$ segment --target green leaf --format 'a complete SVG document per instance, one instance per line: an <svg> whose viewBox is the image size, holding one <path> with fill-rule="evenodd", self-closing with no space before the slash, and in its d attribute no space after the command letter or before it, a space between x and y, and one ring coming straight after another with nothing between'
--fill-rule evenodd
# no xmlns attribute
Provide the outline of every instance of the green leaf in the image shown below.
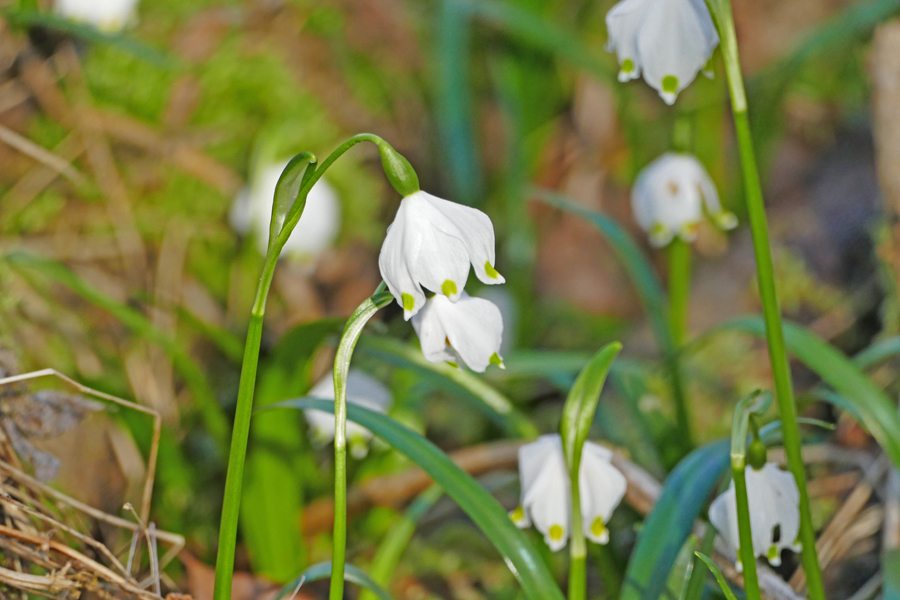
<svg viewBox="0 0 900 600"><path fill-rule="evenodd" d="M707 556L701 552L696 552L695 555L703 561L714 575L721 588L724 595L726 596L727 600L737 600L737 599L734 593L731 589L717 565Z"/></svg>
<svg viewBox="0 0 900 600"><path fill-rule="evenodd" d="M885 552L882 558L882 572L883 576L882 589L882 596L883 600L900 600L900 549L894 548Z"/></svg>
<svg viewBox="0 0 900 600"><path fill-rule="evenodd" d="M561 416L560 429L563 446L571 477L576 477L579 472L582 450L591 428L602 389L612 364L623 346L618 342L613 342L602 348L581 372L570 390Z"/></svg>
<svg viewBox="0 0 900 600"><path fill-rule="evenodd" d="M644 522L626 572L625 583L620 600L656 600L664 593L670 573L677 560L680 551L691 532L695 521L701 512L709 495L729 463L730 440L722 440L699 448L687 456L673 471L666 481L661 496Z"/></svg>
<svg viewBox="0 0 900 600"><path fill-rule="evenodd" d="M884 449L896 466L900 466L900 419L894 402L867 377L853 362L832 346L811 332L795 324L784 322L785 341L789 351L841 395L852 408L851 413L858 417ZM716 328L742 331L760 337L765 337L765 325L761 317L751 316L729 321Z"/></svg>
<svg viewBox="0 0 900 600"><path fill-rule="evenodd" d="M431 363L426 360L420 349L405 343L386 337L363 335L360 341L360 351L370 356L404 368L412 368L419 372L434 376L445 383L451 383L450 390L467 392L460 398L476 400L475 407L484 412L510 435L531 439L536 438L538 434L537 428L523 415L514 406L504 395L481 379L470 372L455 368L445 363Z"/></svg>
<svg viewBox="0 0 900 600"><path fill-rule="evenodd" d="M272 252L289 214L293 217L298 211L301 215L306 203L306 197L300 197L299 192L316 168L316 157L309 152L303 152L293 157L285 167L277 182L274 194L270 224L269 242L268 251Z"/></svg>
<svg viewBox="0 0 900 600"><path fill-rule="evenodd" d="M173 70L182 68L181 62L170 55L150 47L128 36L117 33L109 33L101 31L90 25L73 21L51 13L25 9L5 9L0 12L8 21L17 26L22 27L39 26L69 34L93 42L106 44L120 49L161 68Z"/></svg>
<svg viewBox="0 0 900 600"><path fill-rule="evenodd" d="M388 417L353 404L348 404L348 418L365 427L414 462L434 479L459 505L492 542L504 557L519 580L527 598L535 600L563 600L563 596L540 555L531 544L524 533L515 526L501 505L473 478L458 467L438 448L428 440L400 425ZM283 402L273 406L301 409L313 408L329 412L334 412L334 402L310 399L297 399Z"/></svg>
<svg viewBox="0 0 900 600"><path fill-rule="evenodd" d="M332 564L330 561L317 564L309 568L280 590L274 600L280 600L291 595L305 583L330 578L332 570ZM352 565L346 564L344 574L344 580L356 584L372 592L380 600L394 600L389 594L363 571Z"/></svg>
<svg viewBox="0 0 900 600"><path fill-rule="evenodd" d="M222 455L227 455L230 433L229 423L204 373L179 343L159 329L145 316L133 308L110 297L84 280L62 264L27 252L12 252L4 257L8 264L24 275L33 272L39 273L69 288L88 302L108 312L137 335L159 346L171 360L174 367L191 391L207 430L217 443Z"/></svg>

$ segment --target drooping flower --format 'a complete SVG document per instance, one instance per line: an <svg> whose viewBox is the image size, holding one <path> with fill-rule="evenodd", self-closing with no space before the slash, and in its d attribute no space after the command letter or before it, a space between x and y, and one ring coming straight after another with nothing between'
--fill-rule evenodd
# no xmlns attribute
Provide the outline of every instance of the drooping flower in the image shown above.
<svg viewBox="0 0 900 600"><path fill-rule="evenodd" d="M102 31L109 33L118 32L136 20L136 11L139 0L56 0L54 6L54 12L61 16L77 22L87 23Z"/></svg>
<svg viewBox="0 0 900 600"><path fill-rule="evenodd" d="M423 287L437 294L442 294L454 302L459 299L468 276L470 263L478 279L487 284L500 284L506 281L494 268L495 254L495 242L493 226L489 216L478 210L438 198L422 191L417 191L403 198L394 221L390 226L379 256L379 265L382 276L392 294L403 308L407 320L423 308L426 299Z"/></svg>
<svg viewBox="0 0 900 600"><path fill-rule="evenodd" d="M391 392L377 380L362 372L352 369L348 373L346 401L381 413L386 413L394 402ZM321 445L334 441L335 419L333 414L315 409L304 410L306 419L315 442ZM352 456L358 459L364 458L368 452L368 442L373 435L369 430L353 422L347 420L347 438ZM335 396L333 373L330 373L312 388L308 395L317 398L334 400Z"/></svg>
<svg viewBox="0 0 900 600"><path fill-rule="evenodd" d="M681 153L665 153L647 166L639 175L632 190L632 206L637 223L649 234L651 245L661 247L669 243L676 235L688 243L696 238L698 226L706 212L721 229L733 229L737 224L736 216L722 209L715 186L702 164L693 155Z"/></svg>
<svg viewBox="0 0 900 600"><path fill-rule="evenodd" d="M517 526L524 528L533 524L544 536L546 542L552 551L558 551L566 545L571 527L570 504L570 481L563 451L561 437L557 434L543 435L535 442L522 446L519 451L519 468L522 492L520 505L510 515ZM610 540L607 524L613 512L624 496L627 485L625 477L611 463L612 454L609 450L591 442L585 442L579 472L579 482L584 533L589 540L604 545Z"/></svg>
<svg viewBox="0 0 900 600"><path fill-rule="evenodd" d="M623 82L643 76L646 82L656 90L667 104L673 104L679 92L690 84L707 63L719 41L718 34L704 0L622 0L607 13L606 20L609 38L607 49L616 52L620 66L619 80Z"/></svg>
<svg viewBox="0 0 900 600"><path fill-rule="evenodd" d="M759 470L748 466L745 471L754 557L764 556L773 567L781 564L781 549L789 549L799 552L800 546L798 539L800 523L799 510L799 492L793 475L781 469L774 463L767 463ZM708 517L725 541L738 552L737 569L742 570L735 487L733 480L729 489L712 503Z"/></svg>
<svg viewBox="0 0 900 600"><path fill-rule="evenodd" d="M502 315L496 305L485 299L470 296L462 290L456 303L446 296L438 294L427 300L422 308L413 318L412 322L419 339L424 356L430 362L449 362L457 366L461 361L475 372L484 372L490 363L504 368L500 351L503 329Z"/></svg>
<svg viewBox="0 0 900 600"><path fill-rule="evenodd" d="M341 215L339 198L333 187L322 177L310 190L302 215L282 250L282 256L290 256L302 260L310 260L332 245L340 228ZM250 184L239 192L229 215L232 226L238 233L245 234L252 229L255 236L257 247L262 255L266 254L268 247L271 215L277 183L288 161L283 161L260 168L253 177Z"/></svg>

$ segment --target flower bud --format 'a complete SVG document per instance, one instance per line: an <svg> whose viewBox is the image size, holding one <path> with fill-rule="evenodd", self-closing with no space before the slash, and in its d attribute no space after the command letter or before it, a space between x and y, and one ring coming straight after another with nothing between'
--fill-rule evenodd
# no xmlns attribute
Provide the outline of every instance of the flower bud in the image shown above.
<svg viewBox="0 0 900 600"><path fill-rule="evenodd" d="M766 464L767 458L767 450L765 444L756 436L747 447L747 464L756 470L760 469Z"/></svg>
<svg viewBox="0 0 900 600"><path fill-rule="evenodd" d="M400 154L386 142L378 143L379 152L382 162L383 169L387 178L396 191L404 198L420 190L418 177L415 171L407 159Z"/></svg>

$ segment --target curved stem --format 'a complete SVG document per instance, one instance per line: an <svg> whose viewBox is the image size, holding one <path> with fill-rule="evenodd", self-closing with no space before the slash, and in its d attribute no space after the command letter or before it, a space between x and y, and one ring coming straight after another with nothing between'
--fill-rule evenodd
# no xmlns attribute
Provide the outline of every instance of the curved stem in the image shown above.
<svg viewBox="0 0 900 600"><path fill-rule="evenodd" d="M266 302L277 262L278 254L274 253L267 257L252 310L245 346L226 478L216 563L214 594L214 600L228 600L231 595L231 589L244 467L252 413L254 393Z"/></svg>
<svg viewBox="0 0 900 600"><path fill-rule="evenodd" d="M732 466L735 488L740 546L740 558L743 568L744 588L747 600L760 600L761 597L756 568L756 562L753 545L749 511L749 505L745 474L745 462L732 460Z"/></svg>
<svg viewBox="0 0 900 600"><path fill-rule="evenodd" d="M358 307L348 320L338 346L334 364L335 413L335 436L334 441L335 475L333 552L330 591L329 596L330 600L342 600L343 594L346 551L347 493L347 450L346 427L347 418L346 387L350 363L354 349L365 325L374 314L393 300L393 296L388 292L383 290L383 282L374 295Z"/></svg>
<svg viewBox="0 0 900 600"><path fill-rule="evenodd" d="M813 600L825 600L824 587L817 555L802 453L796 406L785 345L782 321L775 283L773 265L764 203L747 112L747 102L740 65L735 29L729 0L706 0L718 27L731 99L737 139L739 147L745 188L745 198L752 235L758 275L758 284L766 328L766 336L783 430L784 444L788 465L796 481L800 497L800 539L802 546L802 560L807 579L809 597Z"/></svg>

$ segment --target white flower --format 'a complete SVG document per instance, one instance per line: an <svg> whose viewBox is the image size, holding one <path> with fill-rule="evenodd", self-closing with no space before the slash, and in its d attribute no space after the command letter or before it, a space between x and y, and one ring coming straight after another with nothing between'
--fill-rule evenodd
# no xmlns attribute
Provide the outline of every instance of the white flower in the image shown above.
<svg viewBox="0 0 900 600"><path fill-rule="evenodd" d="M510 515L517 526L524 528L533 524L543 535L551 550L558 551L566 545L569 536L570 522L570 481L563 452L561 437L557 434L543 435L536 441L521 447L519 451L519 468L522 492L520 505ZM625 477L611 463L612 454L609 450L591 442L585 442L579 473L579 481L584 534L589 540L604 545L610 540L606 525L613 512L624 496L627 485Z"/></svg>
<svg viewBox="0 0 900 600"><path fill-rule="evenodd" d="M666 246L676 235L688 242L695 240L698 225L704 216L704 209L721 229L733 229L738 222L733 214L722 209L715 186L702 164L691 154L666 153L651 163L639 174L632 191L632 204L635 217L639 225L649 234L651 244L657 247Z"/></svg>
<svg viewBox="0 0 900 600"><path fill-rule="evenodd" d="M282 250L282 254L303 259L315 257L333 244L340 227L340 202L337 194L332 186L323 178L318 180L310 191L301 217ZM252 178L251 184L240 191L229 214L232 226L238 233L245 234L253 228L258 249L263 256L268 248L270 223L276 185L288 161L262 167Z"/></svg>
<svg viewBox="0 0 900 600"><path fill-rule="evenodd" d="M720 40L704 0L622 0L610 10L606 17L609 39L607 49L616 52L620 66L619 80L623 82L643 76L646 82L656 90L667 104L673 104L679 92L690 84L707 63Z"/></svg>
<svg viewBox="0 0 900 600"><path fill-rule="evenodd" d="M424 357L430 362L449 362L458 366L460 360L475 372L484 372L490 363L504 368L500 352L503 328L502 315L496 305L485 299L470 296L463 291L456 302L443 295L438 294L427 300L422 309L413 317L412 324L419 338Z"/></svg>
<svg viewBox="0 0 900 600"><path fill-rule="evenodd" d="M494 269L495 243L493 226L489 217L481 211L435 197L421 190L403 198L394 221L390 226L379 256L379 265L382 277L393 295L404 309L404 315L407 320L424 306L425 296L422 287L446 296L454 302L458 300L466 282L471 264L479 280L487 284L502 284L506 280Z"/></svg>
<svg viewBox="0 0 900 600"><path fill-rule="evenodd" d="M120 31L127 25L132 24L136 19L136 10L139 0L55 0L54 11L59 15L77 22L87 23L104 32L113 33Z"/></svg>
<svg viewBox="0 0 900 600"><path fill-rule="evenodd" d="M377 380L359 371L351 369L348 374L346 393L348 403L355 404L383 414L388 411L393 402L391 392ZM335 432L335 418L333 414L315 409L309 409L304 412L314 440L319 444L323 445L333 441ZM364 458L368 451L367 442L372 438L372 432L348 419L347 424L347 437L352 455L358 459ZM318 382L307 395L316 398L334 400L335 396L333 373Z"/></svg>
<svg viewBox="0 0 900 600"><path fill-rule="evenodd" d="M795 479L791 473L781 470L775 463L766 463L760 471L748 466L745 471L754 556L764 556L773 567L781 564L780 551L785 548L797 551L801 548L798 539L800 523L799 510L799 494ZM712 503L708 517L725 541L738 552L737 570L741 571L743 567L739 552L740 544L734 481L729 489Z"/></svg>

